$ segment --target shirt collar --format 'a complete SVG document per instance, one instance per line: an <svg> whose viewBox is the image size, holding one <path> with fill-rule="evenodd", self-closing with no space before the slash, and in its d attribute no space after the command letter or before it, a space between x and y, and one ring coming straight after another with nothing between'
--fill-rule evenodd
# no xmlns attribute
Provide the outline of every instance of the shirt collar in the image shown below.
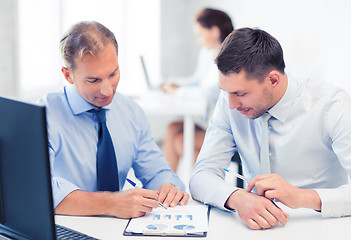
<svg viewBox="0 0 351 240"><path fill-rule="evenodd" d="M283 96L278 103L271 108L268 112L271 115L282 122L285 122L291 109L293 105L293 96L295 96L297 91L298 86L297 82L293 79L289 79L288 82L286 91Z"/></svg>
<svg viewBox="0 0 351 240"><path fill-rule="evenodd" d="M74 85L67 85L69 86L65 86L65 91L67 98L68 103L74 115L77 115L81 113L86 112L92 109L98 109L95 107L80 96L76 89ZM109 105L102 107L105 109L109 109L111 108L110 103Z"/></svg>

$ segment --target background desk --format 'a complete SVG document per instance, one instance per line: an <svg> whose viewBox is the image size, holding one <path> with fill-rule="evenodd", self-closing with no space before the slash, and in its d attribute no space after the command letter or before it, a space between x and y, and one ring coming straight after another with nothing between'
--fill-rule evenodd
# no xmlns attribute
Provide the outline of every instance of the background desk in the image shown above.
<svg viewBox="0 0 351 240"><path fill-rule="evenodd" d="M191 171L193 166L194 152L194 134L195 124L194 119L197 117L203 116L206 114L207 106L206 101L201 99L184 99L180 98L164 93L160 91L150 91L135 99L135 100L143 109L148 116L158 116L177 117L181 117L184 122L183 160L185 168L178 172L185 176L180 176L184 182L188 182L190 178Z"/></svg>
<svg viewBox="0 0 351 240"><path fill-rule="evenodd" d="M215 208L211 208L209 223L209 231L205 239L214 240L224 240L229 239L248 240L253 239L266 240L272 240L276 239L287 240L305 239L312 240L337 239L342 237L347 239L350 234L348 229L351 225L351 217L337 218L323 218L321 214L309 209L299 209L295 210L287 208L279 204L290 216L288 222L285 226L279 225L270 229L264 230L251 230L245 225L241 221L237 213L225 212ZM115 239L143 239L148 240L161 239L165 240L188 239L200 239L198 238L170 237L131 237L123 236L123 232L128 220L109 217L83 217L55 216L56 223L87 234L97 238L110 240ZM191 200L190 204L198 204Z"/></svg>

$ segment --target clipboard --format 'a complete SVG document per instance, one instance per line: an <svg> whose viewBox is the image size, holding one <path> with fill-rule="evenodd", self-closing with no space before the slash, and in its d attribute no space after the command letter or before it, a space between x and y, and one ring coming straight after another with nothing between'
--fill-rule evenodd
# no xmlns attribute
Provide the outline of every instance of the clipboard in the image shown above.
<svg viewBox="0 0 351 240"><path fill-rule="evenodd" d="M144 217L129 219L123 233L124 236L149 236L172 237L207 237L208 224L210 209L209 205L187 205L185 206L178 206L174 208L168 208L167 210L160 208L154 209L151 213L147 213Z"/></svg>

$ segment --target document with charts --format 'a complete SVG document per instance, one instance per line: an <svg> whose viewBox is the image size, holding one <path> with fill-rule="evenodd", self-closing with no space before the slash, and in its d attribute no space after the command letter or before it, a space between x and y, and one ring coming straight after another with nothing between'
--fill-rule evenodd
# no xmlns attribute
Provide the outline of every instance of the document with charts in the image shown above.
<svg viewBox="0 0 351 240"><path fill-rule="evenodd" d="M189 236L204 237L207 235L208 227L208 216L209 206L205 205L187 205L183 206L177 206L173 208L163 209L165 208L156 208L150 213L148 213L143 217L131 219L125 228L124 235L129 236L142 235L146 236L150 235L173 236L175 235L180 236Z"/></svg>

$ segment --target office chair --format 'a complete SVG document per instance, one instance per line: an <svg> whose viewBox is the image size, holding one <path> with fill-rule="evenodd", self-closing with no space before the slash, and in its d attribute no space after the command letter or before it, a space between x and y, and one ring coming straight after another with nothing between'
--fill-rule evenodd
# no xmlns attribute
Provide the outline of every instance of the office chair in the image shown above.
<svg viewBox="0 0 351 240"><path fill-rule="evenodd" d="M232 157L231 161L237 164L238 168L238 172L241 176L242 174L242 163L239 155L238 152L235 152L235 153ZM243 180L238 178L237 179L236 184L237 182L237 187L242 188L243 188Z"/></svg>

